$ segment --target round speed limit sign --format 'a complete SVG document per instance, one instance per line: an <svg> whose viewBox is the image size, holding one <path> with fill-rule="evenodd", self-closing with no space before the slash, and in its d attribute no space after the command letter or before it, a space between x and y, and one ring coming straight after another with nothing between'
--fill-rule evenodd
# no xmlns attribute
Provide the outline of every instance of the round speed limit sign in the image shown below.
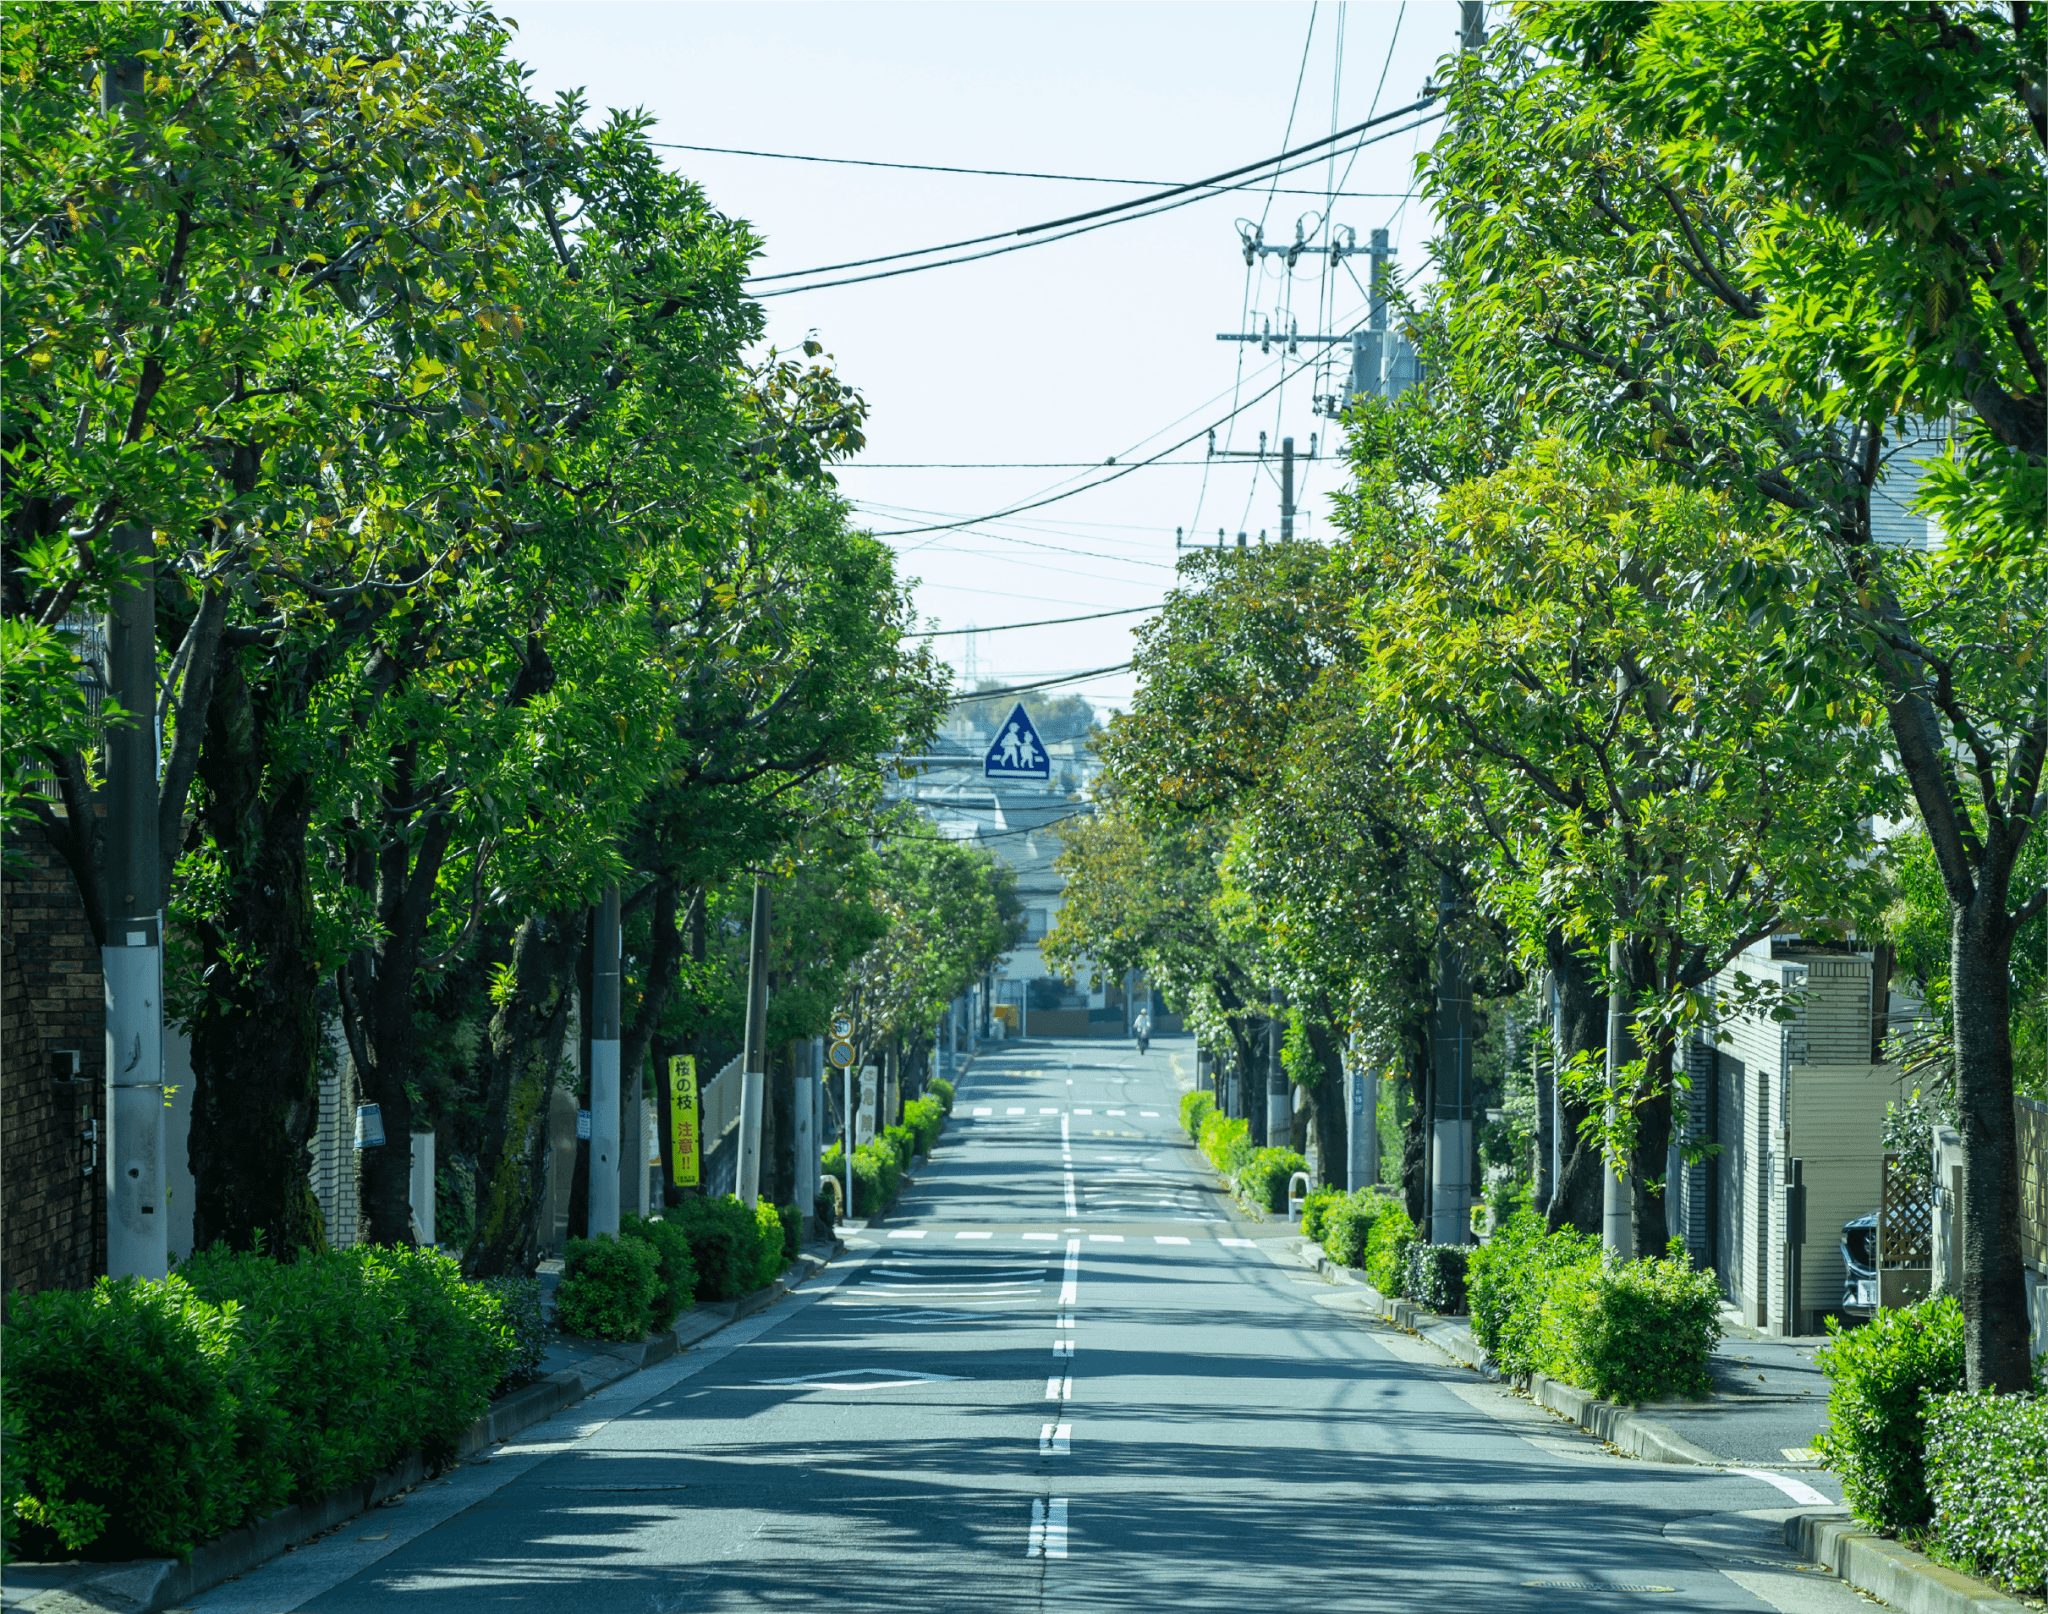
<svg viewBox="0 0 2048 1614"><path fill-rule="evenodd" d="M843 1042L850 1039L853 1031L853 1020L848 1014L837 1013L832 1016L830 1023L831 1036L836 1040Z"/></svg>
<svg viewBox="0 0 2048 1614"><path fill-rule="evenodd" d="M842 1070L848 1069L853 1065L855 1056L853 1046L845 1041L834 1041L828 1047L826 1055L827 1060L835 1069Z"/></svg>

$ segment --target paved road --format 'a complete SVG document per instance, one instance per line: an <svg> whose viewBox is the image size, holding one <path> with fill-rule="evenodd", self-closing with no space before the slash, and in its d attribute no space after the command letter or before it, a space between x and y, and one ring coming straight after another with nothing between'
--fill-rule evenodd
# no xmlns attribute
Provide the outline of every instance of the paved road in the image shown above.
<svg viewBox="0 0 2048 1614"><path fill-rule="evenodd" d="M953 1126L889 1223L856 1236L854 1253L785 1301L316 1543L197 1600L196 1609L244 1614L541 1609L550 1614L791 1609L904 1611L1325 1609L1559 1611L1630 1606L1834 1614L1871 1603L1783 1553L1777 1523L1791 1499L1768 1479L1634 1462L1353 1310L1352 1301L1282 1254L1276 1229L1238 1221L1178 1132L1174 1113L1193 1049L1163 1038L1143 1060L1126 1044L1025 1044L984 1054L960 1089Z"/></svg>

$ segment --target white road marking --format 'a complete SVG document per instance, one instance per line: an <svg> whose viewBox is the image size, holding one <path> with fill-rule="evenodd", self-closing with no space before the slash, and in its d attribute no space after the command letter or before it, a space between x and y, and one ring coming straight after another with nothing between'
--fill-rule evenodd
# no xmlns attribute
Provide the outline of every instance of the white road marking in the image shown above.
<svg viewBox="0 0 2048 1614"><path fill-rule="evenodd" d="M842 1370L794 1377L765 1379L751 1382L755 1387L791 1387L807 1389L882 1389L913 1387L929 1383L958 1381L959 1376L898 1370L866 1369Z"/></svg>
<svg viewBox="0 0 2048 1614"><path fill-rule="evenodd" d="M962 1231L955 1234L956 1240L987 1240L993 1237L992 1232L984 1231Z"/></svg>
<svg viewBox="0 0 2048 1614"><path fill-rule="evenodd" d="M1121 1235L1096 1233L1088 1235L1090 1242L1125 1242L1125 1236Z"/></svg>
<svg viewBox="0 0 2048 1614"><path fill-rule="evenodd" d="M1080 1240L1069 1238L1067 1244L1063 1283L1058 1303L1063 1306L1074 1306L1078 1304L1077 1296Z"/></svg>
<svg viewBox="0 0 2048 1614"><path fill-rule="evenodd" d="M1237 1248L1254 1248L1254 1241L1240 1238L1222 1238L1218 1241L1222 1246Z"/></svg>
<svg viewBox="0 0 2048 1614"><path fill-rule="evenodd" d="M1833 1506L1832 1500L1813 1487L1795 1478L1767 1470L1750 1468L1730 1468L1724 1471L1761 1480L1779 1489L1795 1503L1804 1506Z"/></svg>
<svg viewBox="0 0 2048 1614"><path fill-rule="evenodd" d="M1071 1338L1056 1338L1053 1344L1053 1356L1058 1357L1073 1357L1075 1350L1075 1340Z"/></svg>
<svg viewBox="0 0 2048 1614"><path fill-rule="evenodd" d="M1068 1171L1065 1175L1065 1208L1068 1216L1074 1216L1078 1214L1074 1179L1072 1171Z"/></svg>
<svg viewBox="0 0 2048 1614"><path fill-rule="evenodd" d="M1070 1117L1063 1115L1061 1119L1061 1134L1063 1151L1071 1146L1071 1132Z"/></svg>
<svg viewBox="0 0 2048 1614"><path fill-rule="evenodd" d="M993 1112L991 1107L976 1107L972 1113L977 1118L991 1116Z"/></svg>
<svg viewBox="0 0 2048 1614"><path fill-rule="evenodd" d="M1072 1113L1078 1115L1092 1115L1094 1112L1092 1108L1080 1107L1076 1107Z"/></svg>
<svg viewBox="0 0 2048 1614"><path fill-rule="evenodd" d="M1026 1558L1043 1556L1045 1527L1045 1509L1043 1499L1034 1499L1032 1503L1032 1517L1025 1554Z"/></svg>
<svg viewBox="0 0 2048 1614"><path fill-rule="evenodd" d="M1155 1242L1164 1245L1188 1245L1192 1241L1186 1236L1172 1236L1160 1235L1155 1237Z"/></svg>
<svg viewBox="0 0 2048 1614"><path fill-rule="evenodd" d="M1158 1118L1159 1112L1141 1111L1140 1114L1142 1118Z"/></svg>
<svg viewBox="0 0 2048 1614"><path fill-rule="evenodd" d="M1106 1110L1105 1115L1116 1117L1121 1117L1127 1114L1126 1110L1117 1109Z"/></svg>
<svg viewBox="0 0 2048 1614"><path fill-rule="evenodd" d="M1041 1456L1065 1456L1071 1454L1071 1439L1072 1425L1068 1423L1062 1424L1047 1423L1042 1426L1039 1452Z"/></svg>
<svg viewBox="0 0 2048 1614"><path fill-rule="evenodd" d="M1076 1322L1072 1315L1060 1314L1055 1317L1055 1326L1061 1328L1073 1328Z"/></svg>
<svg viewBox="0 0 2048 1614"><path fill-rule="evenodd" d="M1021 1237L1027 1240L1054 1240L1058 1235L1048 1232L1024 1232Z"/></svg>
<svg viewBox="0 0 2048 1614"><path fill-rule="evenodd" d="M1025 1113L1024 1109L1020 1107L1011 1107L1006 1109L1005 1113L1009 1115L1021 1115Z"/></svg>
<svg viewBox="0 0 2048 1614"><path fill-rule="evenodd" d="M1057 1107L1041 1107L1038 1112L1042 1115L1054 1115L1062 1113Z"/></svg>
<svg viewBox="0 0 2048 1614"><path fill-rule="evenodd" d="M927 1232L922 1230L914 1231L900 1231L891 1235L892 1240L920 1240L927 1237Z"/></svg>
<svg viewBox="0 0 2048 1614"><path fill-rule="evenodd" d="M1052 1498L1047 1500L1043 1544L1044 1556L1048 1559L1066 1559L1068 1555L1068 1498Z"/></svg>
<svg viewBox="0 0 2048 1614"><path fill-rule="evenodd" d="M1072 1400L1072 1376L1056 1376L1048 1379L1045 1399L1060 1401Z"/></svg>

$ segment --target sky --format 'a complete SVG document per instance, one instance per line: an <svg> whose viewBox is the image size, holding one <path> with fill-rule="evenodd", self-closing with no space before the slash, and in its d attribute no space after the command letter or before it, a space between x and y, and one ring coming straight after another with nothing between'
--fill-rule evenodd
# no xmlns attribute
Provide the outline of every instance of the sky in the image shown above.
<svg viewBox="0 0 2048 1614"><path fill-rule="evenodd" d="M1330 218L1359 237L1387 227L1399 270L1420 270L1431 221L1414 187L1414 159L1439 126L1431 123L1251 189L980 262L765 299L769 342L787 351L814 335L871 407L867 449L836 473L861 522L895 547L927 628L958 630L1155 605L1173 584L1177 535L1279 534L1278 440L1297 440L1297 533L1321 534L1340 468L1312 399L1335 379L1217 335L1289 320L1301 333L1348 331L1363 317L1367 259L1245 262L1239 220L1282 243ZM1236 168L1414 101L1439 58L1455 47L1455 0L1233 3L951 0L947 3L618 0L521 0L495 8L518 25L513 47L540 96L582 88L594 110L644 108L653 141L810 156L1145 181L1130 185L940 173L666 149L671 164L766 239L758 274L772 276L1015 229ZM1142 614L931 641L961 676L1020 683L1125 663ZM1194 440L1153 465L1015 517L935 533L905 530L996 512L1105 477L1186 437ZM1128 705L1134 682L1126 671L1069 686L1105 709ZM1255 453L1264 431L1273 457L1206 460L1207 428L1218 421L1217 448Z"/></svg>

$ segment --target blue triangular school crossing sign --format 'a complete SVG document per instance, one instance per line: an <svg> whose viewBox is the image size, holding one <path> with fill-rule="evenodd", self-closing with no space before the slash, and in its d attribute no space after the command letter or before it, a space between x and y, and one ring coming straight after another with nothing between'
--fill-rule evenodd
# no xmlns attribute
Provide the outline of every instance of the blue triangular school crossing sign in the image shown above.
<svg viewBox="0 0 2048 1614"><path fill-rule="evenodd" d="M1050 758L1023 706L1019 701L999 730L984 759L984 774L986 778L1048 781L1050 776Z"/></svg>

